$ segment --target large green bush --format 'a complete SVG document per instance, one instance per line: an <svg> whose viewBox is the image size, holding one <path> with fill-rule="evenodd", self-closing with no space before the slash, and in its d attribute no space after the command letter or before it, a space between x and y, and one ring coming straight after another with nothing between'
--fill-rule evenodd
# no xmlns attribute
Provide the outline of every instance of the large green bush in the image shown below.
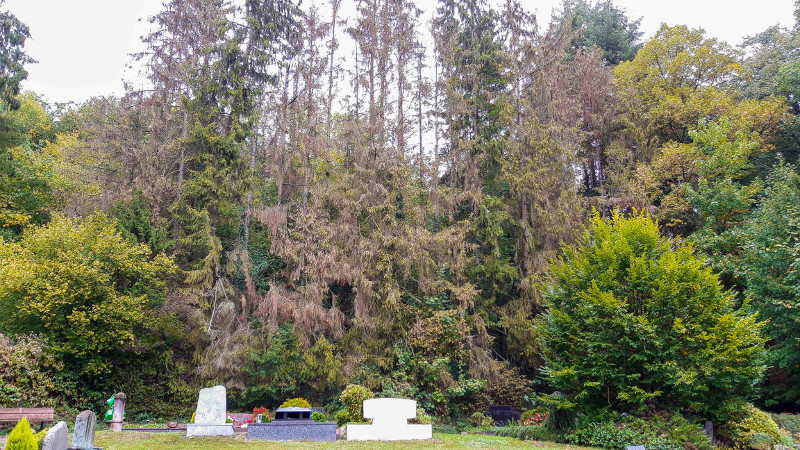
<svg viewBox="0 0 800 450"><path fill-rule="evenodd" d="M652 220L643 216L628 218L616 214L609 221L595 216L580 245L566 248L562 257L551 265L545 296L549 312L543 322L545 368L552 386L565 394L565 404L587 411L614 410L622 412L652 408L681 409L715 419L753 393L764 369L764 340L760 334L761 325L756 318L735 310L732 294L722 289L716 276L683 242L662 237Z"/></svg>
<svg viewBox="0 0 800 450"><path fill-rule="evenodd" d="M70 387L55 375L64 367L47 348L47 340L34 336L18 336L12 339L0 333L0 406L22 406L37 407L56 406L56 399L59 391Z"/></svg>
<svg viewBox="0 0 800 450"><path fill-rule="evenodd" d="M93 376L110 372L112 361L142 345L140 338L142 331L159 327L159 317L150 311L163 302L166 290L166 277L176 269L174 263L162 254L153 257L145 244L134 245L121 236L114 223L100 212L83 219L74 219L58 216L45 226L27 228L19 242L0 242L0 328L0 332L11 334L37 333L48 338L50 348L66 363L73 376Z"/></svg>

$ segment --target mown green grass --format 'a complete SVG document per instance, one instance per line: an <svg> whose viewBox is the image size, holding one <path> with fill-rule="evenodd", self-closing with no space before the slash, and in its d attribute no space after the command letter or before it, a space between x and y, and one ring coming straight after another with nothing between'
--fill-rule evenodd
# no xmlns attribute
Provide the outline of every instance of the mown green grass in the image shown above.
<svg viewBox="0 0 800 450"><path fill-rule="evenodd" d="M526 448L535 447L543 449L564 450L579 450L585 448L546 442L521 441L511 438L494 436L476 435L434 434L434 439L429 441L387 442L357 442L339 441L332 443L247 441L241 433L234 437L203 437L185 438L183 433L159 433L129 432L115 433L108 431L97 432L95 445L108 450L154 450L179 449L202 450L307 448L332 449L336 448L371 449L461 448L483 449L506 448Z"/></svg>

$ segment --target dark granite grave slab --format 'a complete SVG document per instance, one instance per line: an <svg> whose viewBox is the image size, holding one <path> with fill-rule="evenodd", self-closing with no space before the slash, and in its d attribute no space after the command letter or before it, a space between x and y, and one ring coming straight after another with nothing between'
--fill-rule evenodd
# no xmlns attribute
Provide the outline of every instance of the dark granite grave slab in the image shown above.
<svg viewBox="0 0 800 450"><path fill-rule="evenodd" d="M337 422L315 422L312 420L300 420L276 421L260 424L254 423L248 424L247 433L247 439L254 439L280 441L314 441L321 442L336 441Z"/></svg>
<svg viewBox="0 0 800 450"><path fill-rule="evenodd" d="M490 415L494 421L497 426L503 426L507 425L510 420L520 421L521 414L513 411L513 407L509 405L490 405Z"/></svg>

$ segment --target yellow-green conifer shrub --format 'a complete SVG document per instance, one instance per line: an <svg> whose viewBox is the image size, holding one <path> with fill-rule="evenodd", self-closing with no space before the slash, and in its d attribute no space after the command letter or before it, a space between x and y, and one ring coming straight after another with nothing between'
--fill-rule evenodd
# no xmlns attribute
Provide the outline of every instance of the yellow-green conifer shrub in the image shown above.
<svg viewBox="0 0 800 450"><path fill-rule="evenodd" d="M768 413L760 410L751 404L748 404L728 422L721 431L721 435L728 440L732 447L739 449L770 449L782 442L780 429Z"/></svg>
<svg viewBox="0 0 800 450"><path fill-rule="evenodd" d="M27 419L23 417L11 432L6 443L5 450L38 450L38 447L36 439Z"/></svg>

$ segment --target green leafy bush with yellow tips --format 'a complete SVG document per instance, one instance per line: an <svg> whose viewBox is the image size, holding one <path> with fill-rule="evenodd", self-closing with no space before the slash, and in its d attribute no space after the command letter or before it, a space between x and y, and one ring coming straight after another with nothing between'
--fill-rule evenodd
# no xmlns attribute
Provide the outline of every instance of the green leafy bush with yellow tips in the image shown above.
<svg viewBox="0 0 800 450"><path fill-rule="evenodd" d="M756 317L736 309L733 295L721 287L718 278L693 251L692 245L663 237L652 220L642 215L628 218L615 214L608 221L596 215L579 245L565 248L563 256L551 265L545 296L549 310L542 323L547 374L553 387L565 395L559 407L570 407L589 413L604 411L626 412L652 409L681 410L706 418L718 419L753 393L764 370L764 340L760 333L762 325Z"/></svg>

